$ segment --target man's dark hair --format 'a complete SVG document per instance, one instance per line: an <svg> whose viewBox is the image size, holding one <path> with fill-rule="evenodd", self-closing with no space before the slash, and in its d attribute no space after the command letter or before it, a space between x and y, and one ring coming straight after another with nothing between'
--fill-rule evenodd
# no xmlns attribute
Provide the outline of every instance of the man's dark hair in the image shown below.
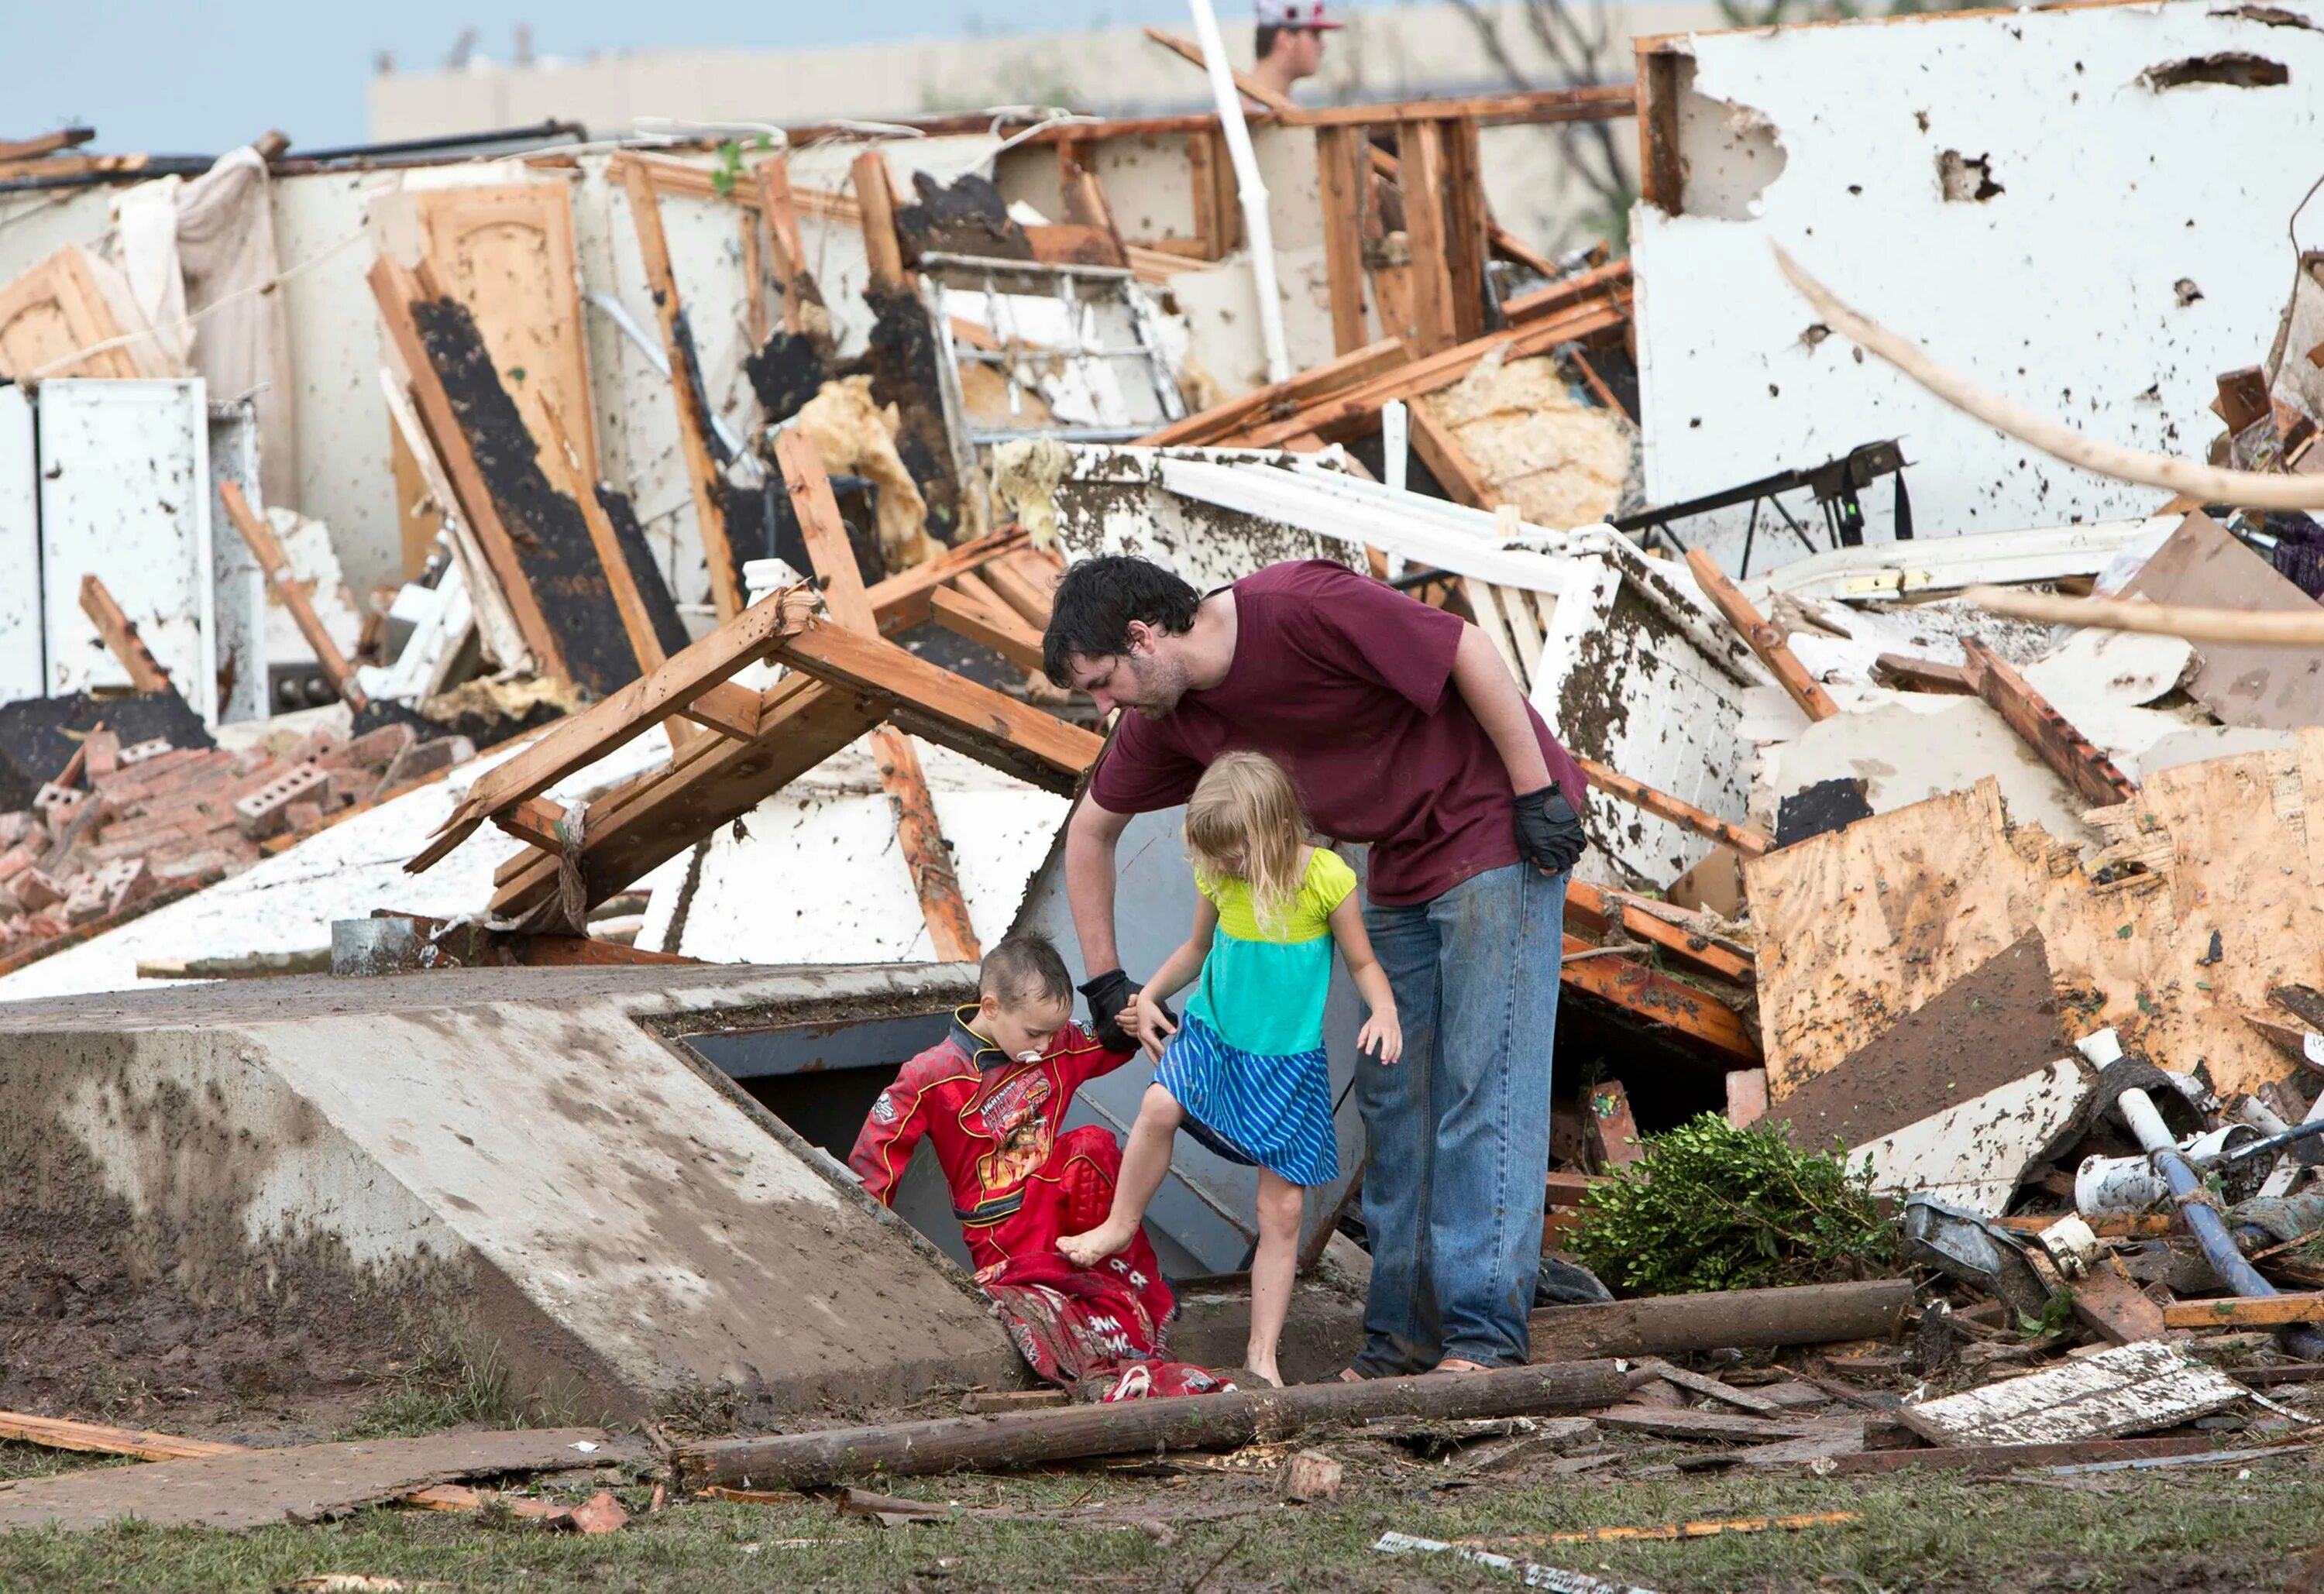
<svg viewBox="0 0 2324 1594"><path fill-rule="evenodd" d="M1264 60L1272 51L1277 36L1284 30L1277 24L1260 24L1256 27L1254 44L1256 60Z"/></svg>
<svg viewBox="0 0 2324 1594"><path fill-rule="evenodd" d="M1130 556L1110 555L1084 559L1070 566L1053 594L1051 614L1044 639L1044 670L1054 683L1068 685L1074 655L1094 659L1121 654L1128 650L1130 623L1139 621L1167 634L1183 634L1190 629L1202 595L1187 582L1154 563Z"/></svg>
<svg viewBox="0 0 2324 1594"><path fill-rule="evenodd" d="M1070 1002L1074 990L1070 972L1053 942L1037 932L1011 933L993 946L982 959L979 992L1012 1008L1037 999Z"/></svg>

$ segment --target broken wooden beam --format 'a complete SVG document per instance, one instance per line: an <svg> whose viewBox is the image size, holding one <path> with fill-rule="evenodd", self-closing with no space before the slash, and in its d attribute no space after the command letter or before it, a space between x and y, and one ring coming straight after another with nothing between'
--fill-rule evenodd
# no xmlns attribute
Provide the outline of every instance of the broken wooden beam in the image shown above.
<svg viewBox="0 0 2324 1594"><path fill-rule="evenodd" d="M1623 893L1576 880L1569 882L1566 902L1566 919L1600 936L1618 931L1654 944L1674 958L1723 979L1748 985L1756 981L1756 963L1749 948L1689 927L1684 912L1659 904L1651 905Z"/></svg>
<svg viewBox="0 0 2324 1594"><path fill-rule="evenodd" d="M870 589L869 595L883 635L930 622L932 595L940 588L982 568L994 559L1028 545L1028 535L1019 527L993 533L942 552L933 557L885 578Z"/></svg>
<svg viewBox="0 0 2324 1594"><path fill-rule="evenodd" d="M807 266L794 196L788 179L787 157L780 152L758 162L752 170L758 194L759 225L764 228L782 299L782 319L786 331L806 337L827 353L831 340L831 320L818 285Z"/></svg>
<svg viewBox="0 0 2324 1594"><path fill-rule="evenodd" d="M1828 719L1839 713L1838 705L1794 654L1782 630L1766 619L1702 548L1689 549L1685 561L1704 597L1719 611L1812 722Z"/></svg>
<svg viewBox="0 0 2324 1594"><path fill-rule="evenodd" d="M1648 967L1630 957L1568 935L1564 937L1561 982L1609 1001L1648 1022L1666 1026L1729 1055L1731 1066L1756 1067L1763 1057L1758 1040L1738 1014L1709 993Z"/></svg>
<svg viewBox="0 0 2324 1594"><path fill-rule="evenodd" d="M634 158L617 155L637 239L663 341L678 415L679 439L718 618L722 622L732 620L743 608L743 594L726 525L724 486L710 444L711 425L706 395L700 390L697 362L677 286L650 172Z"/></svg>
<svg viewBox="0 0 2324 1594"><path fill-rule="evenodd" d="M659 668L667 658L613 526L587 476L581 456L572 445L555 404L544 392L539 398L539 415L543 429L541 458L547 465L550 486L570 497L580 510L641 674Z"/></svg>
<svg viewBox="0 0 2324 1594"><path fill-rule="evenodd" d="M1733 1348L1756 1348L1895 1338L1914 1302L1914 1286L1910 1279L1877 1280L1652 1297L1603 1304L1542 1308L1531 1313L1531 1355L1536 1362L1555 1362L1588 1357L1660 1355Z"/></svg>
<svg viewBox="0 0 2324 1594"><path fill-rule="evenodd" d="M1043 669L1043 637L1016 613L996 601L991 604L964 591L939 588L931 597L932 616L940 627L990 649L1020 668L1032 672Z"/></svg>
<svg viewBox="0 0 2324 1594"><path fill-rule="evenodd" d="M976 962L982 954L918 757L908 736L890 724L872 732L872 748L882 787L892 809L897 835L938 962ZM777 438L776 452L813 574L822 579L828 613L842 625L876 640L879 628L851 543L815 443L801 431L788 428Z"/></svg>
<svg viewBox="0 0 2324 1594"><path fill-rule="evenodd" d="M1593 789L1643 810L1748 857L1759 857L1775 849L1774 839L1748 826L1722 819L1680 799L1622 775L1597 760L1576 757Z"/></svg>
<svg viewBox="0 0 2324 1594"><path fill-rule="evenodd" d="M1963 673L1986 703L1996 710L2037 755L2080 798L2093 807L2111 806L2137 798L2137 788L2012 667L1978 639L1965 638L1962 644L1966 659Z"/></svg>
<svg viewBox="0 0 2324 1594"><path fill-rule="evenodd" d="M2324 1322L2324 1294L2234 1297L2182 1302L2161 1308L2163 1325L2171 1329L2236 1329Z"/></svg>
<svg viewBox="0 0 2324 1594"><path fill-rule="evenodd" d="M1189 1396L696 1442L678 1447L670 1459L688 1487L747 1480L757 1488L807 1488L876 1474L897 1477L968 1470L1007 1469L1083 1457L1234 1447L1255 1441L1283 1441L1322 1424L1401 1414L1444 1419L1566 1414L1608 1406L1623 1400L1628 1380L1609 1359L1556 1366L1510 1368L1452 1377L1426 1375Z"/></svg>
<svg viewBox="0 0 2324 1594"><path fill-rule="evenodd" d="M1411 351L1400 338L1388 337L1342 355L1333 360L1198 412L1136 440L1139 447L1199 446L1231 438L1239 428L1296 412L1302 406L1351 389L1412 362Z"/></svg>
<svg viewBox="0 0 2324 1594"><path fill-rule="evenodd" d="M2207 1434L2004 1445L1949 1445L1869 1451L1834 1458L1837 1474L1882 1474L1897 1471L1958 1470L1991 1474L2032 1467L2079 1464L2200 1454L2216 1448L2217 1440Z"/></svg>
<svg viewBox="0 0 2324 1594"><path fill-rule="evenodd" d="M173 681L139 635L138 629L95 573L83 576L79 596L80 605L109 650L128 674L134 689L140 693L173 691Z"/></svg>
<svg viewBox="0 0 2324 1594"><path fill-rule="evenodd" d="M245 1448L230 1442L188 1438L166 1433L131 1430L21 1413L0 1412L0 1439L75 1451L123 1455L152 1462L239 1452Z"/></svg>
<svg viewBox="0 0 2324 1594"><path fill-rule="evenodd" d="M875 146L858 154L851 167L851 178L861 213L861 223L872 288L885 291L905 291L910 287L896 218L896 200L891 177L882 152Z"/></svg>
<svg viewBox="0 0 2324 1594"><path fill-rule="evenodd" d="M257 561L270 585L280 596L327 679L350 708L360 713L369 701L356 684L354 668L335 645L312 602L311 585L297 580L285 553L271 528L248 502L237 483L221 481L217 493L234 525Z"/></svg>
<svg viewBox="0 0 2324 1594"><path fill-rule="evenodd" d="M1875 684L1890 689L1951 695L1975 696L1978 695L1963 667L1904 655L1883 652L1875 661L1871 676Z"/></svg>

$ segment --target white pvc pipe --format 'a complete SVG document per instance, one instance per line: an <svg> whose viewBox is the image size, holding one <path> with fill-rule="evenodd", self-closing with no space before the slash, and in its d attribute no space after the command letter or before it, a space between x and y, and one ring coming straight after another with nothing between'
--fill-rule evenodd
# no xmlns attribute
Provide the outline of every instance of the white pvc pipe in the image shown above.
<svg viewBox="0 0 2324 1594"><path fill-rule="evenodd" d="M1283 325L1267 192L1259 174L1221 32L1210 0L1189 0L1194 22L1237 181L1258 299L1259 314L1270 383L1287 380L1291 370Z"/></svg>

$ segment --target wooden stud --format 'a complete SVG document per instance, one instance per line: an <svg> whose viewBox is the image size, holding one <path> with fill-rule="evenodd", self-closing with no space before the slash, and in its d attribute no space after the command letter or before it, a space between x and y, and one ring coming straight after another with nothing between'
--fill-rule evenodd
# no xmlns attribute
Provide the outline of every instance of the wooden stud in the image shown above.
<svg viewBox="0 0 2324 1594"><path fill-rule="evenodd" d="M1978 696L1963 667L1898 654L1885 653L1877 657L1871 676L1875 684L1890 689L1953 695Z"/></svg>
<svg viewBox="0 0 2324 1594"><path fill-rule="evenodd" d="M2011 725L2042 760L2083 799L2096 808L2135 800L2138 788L2006 662L1978 639L1964 638L1965 674L1980 696Z"/></svg>
<svg viewBox="0 0 2324 1594"><path fill-rule="evenodd" d="M713 686L694 698L680 713L685 719L736 740L752 740L759 733L761 705L760 694L730 680Z"/></svg>
<svg viewBox="0 0 2324 1594"><path fill-rule="evenodd" d="M1407 404L1410 445L1452 500L1472 508L1491 511L1500 506L1502 500L1453 433L1434 413L1424 400Z"/></svg>
<svg viewBox="0 0 2324 1594"><path fill-rule="evenodd" d="M1188 190L1192 207L1196 258L1211 261L1220 260L1225 253L1220 243L1225 230L1217 205L1218 188L1212 166L1213 149L1212 137L1207 132L1186 134L1185 147L1188 168Z"/></svg>
<svg viewBox="0 0 2324 1594"><path fill-rule="evenodd" d="M875 147L858 155L850 169L861 217L872 287L885 290L902 290L909 286L895 217L895 198L890 172L883 154Z"/></svg>
<svg viewBox="0 0 2324 1594"><path fill-rule="evenodd" d="M360 713L369 701L356 684L354 668L335 645L313 604L310 585L296 579L284 551L269 526L253 509L237 484L227 480L218 484L217 496L272 588L277 592L327 678L350 708Z"/></svg>
<svg viewBox="0 0 2324 1594"><path fill-rule="evenodd" d="M493 823L503 832L553 855L562 852L563 843L560 828L567 812L562 806L538 797L492 815Z"/></svg>
<svg viewBox="0 0 2324 1594"><path fill-rule="evenodd" d="M1223 402L1137 439L1139 447L1200 446L1230 437L1240 428L1258 419L1272 417L1372 380L1409 363L1411 353L1403 340L1391 336L1344 354L1324 364Z"/></svg>
<svg viewBox="0 0 2324 1594"><path fill-rule="evenodd" d="M1316 135L1324 238L1324 254L1335 353L1343 356L1359 351L1366 343L1367 324L1361 225L1367 187L1360 152L1369 147L1366 129L1357 126L1322 128Z"/></svg>
<svg viewBox="0 0 2324 1594"><path fill-rule="evenodd" d="M541 456L549 465L549 485L574 500L587 528L641 674L659 668L667 658L612 521L596 495L593 484L585 479L586 468L572 446L556 405L544 393L537 400L545 447Z"/></svg>
<svg viewBox="0 0 2324 1594"><path fill-rule="evenodd" d="M1011 557L992 561L981 573L1003 601L1036 630L1046 631L1051 613L1050 596L1056 581L1056 573L1033 570L1015 562Z"/></svg>
<svg viewBox="0 0 2324 1594"><path fill-rule="evenodd" d="M2324 1322L2324 1293L2249 1297L2234 1297L2179 1303L2161 1309L2164 1327L2173 1329L2214 1329L2268 1327Z"/></svg>
<svg viewBox="0 0 2324 1594"><path fill-rule="evenodd" d="M1757 1066L1762 1058L1758 1042L1738 1014L1704 991L1651 969L1631 958L1617 955L1574 956L1579 953L1602 953L1579 937L1565 935L1561 982L1610 1001L1651 1022L1670 1027L1737 1060L1738 1066Z"/></svg>
<svg viewBox="0 0 2324 1594"><path fill-rule="evenodd" d="M989 648L1019 668L1037 672L1043 668L1042 638L1018 613L997 602L989 604L962 591L938 589L930 598L935 622L946 630Z"/></svg>
<svg viewBox="0 0 2324 1594"><path fill-rule="evenodd" d="M434 454L447 475L458 502L453 507L480 547L517 629L540 673L556 682L570 685L570 673L474 456L470 443L417 330L410 305L426 295L416 277L390 253L376 258L368 277L389 340L389 345Z"/></svg>
<svg viewBox="0 0 2324 1594"><path fill-rule="evenodd" d="M931 617L930 602L935 591L963 576L982 568L993 559L1028 545L1028 538L1020 528L996 532L946 550L874 585L869 594L883 635L928 622Z"/></svg>
<svg viewBox="0 0 2324 1594"><path fill-rule="evenodd" d="M1110 259L1085 263L1127 267L1129 259L1104 191L1087 162L1094 158L1094 145L1060 144L1061 168L1060 175L1065 211L1068 223L1092 229L1107 242ZM1075 152L1073 159L1064 159L1066 151Z"/></svg>
<svg viewBox="0 0 2324 1594"><path fill-rule="evenodd" d="M1684 58L1663 39L1641 38L1634 41L1637 72L1634 106L1637 113L1641 198L1674 217L1683 213L1682 200L1684 170L1679 148L1680 64Z"/></svg>
<svg viewBox="0 0 2324 1594"><path fill-rule="evenodd" d="M2109 1342L2119 1344L2159 1337L2167 1327L2166 1310L2146 1295L2123 1271L2114 1256L2105 1256L2081 1277L2072 1282L2071 1307L2075 1319Z"/></svg>
<svg viewBox="0 0 2324 1594"><path fill-rule="evenodd" d="M1452 118L1441 123L1444 162L1442 192L1445 222L1445 257L1450 285L1454 337L1463 341L1480 336L1487 330L1485 271L1490 250L1489 229L1480 163L1478 124L1473 119ZM1413 197L1406 191L1407 208Z"/></svg>
<svg viewBox="0 0 2324 1594"><path fill-rule="evenodd" d="M1811 720L1819 722L1839 714L1838 706L1788 647L1784 631L1766 620L1703 550L1689 549L1685 559L1704 597L1712 604Z"/></svg>
<svg viewBox="0 0 2324 1594"><path fill-rule="evenodd" d="M974 961L981 956L979 944L917 751L903 731L883 724L871 734L874 756L893 814L899 840L938 962ZM807 558L823 583L826 609L841 626L876 640L879 631L875 611L862 581L853 547L814 442L797 429L786 429L776 441L777 459L791 498Z"/></svg>
<svg viewBox="0 0 2324 1594"><path fill-rule="evenodd" d="M79 594L80 606L97 629L108 650L129 675L134 689L143 694L173 690L173 681L139 635L137 628L95 573L84 574Z"/></svg>
<svg viewBox="0 0 2324 1594"><path fill-rule="evenodd" d="M1274 113L1295 113L1300 108L1290 97L1259 82L1250 74L1231 68L1231 76L1238 91L1247 98ZM1148 25L1144 31L1148 39L1182 58L1198 69L1207 71L1207 64L1200 46L1196 41L1171 34L1159 28Z"/></svg>
<svg viewBox="0 0 2324 1594"><path fill-rule="evenodd" d="M1624 1087L1618 1080L1605 1080L1593 1088L1586 1109L1591 1147L1601 1168L1612 1169L1628 1166L1639 1161L1645 1154L1639 1140L1639 1131Z"/></svg>
<svg viewBox="0 0 2324 1594"><path fill-rule="evenodd" d="M1406 233L1410 256L1416 353L1424 356L1443 352L1459 342L1443 198L1446 172L1442 124L1431 118L1400 123L1397 132L1399 156L1406 178L1404 185Z"/></svg>
<svg viewBox="0 0 2324 1594"><path fill-rule="evenodd" d="M131 1456L143 1460L161 1461L238 1453L246 1448L231 1442L196 1439L151 1432L129 1430L51 1417L0 1411L0 1438L67 1451Z"/></svg>
<svg viewBox="0 0 2324 1594"><path fill-rule="evenodd" d="M1513 326L1523 325L1597 297L1629 292L1633 283L1630 262L1624 260L1574 274L1506 301L1502 307L1503 316Z"/></svg>
<svg viewBox="0 0 2324 1594"><path fill-rule="evenodd" d="M1746 857L1760 857L1775 849L1774 839L1748 826L1727 821L1664 792L1630 779L1596 760L1576 757L1593 789L1644 810L1711 841L1729 847Z"/></svg>
<svg viewBox="0 0 2324 1594"><path fill-rule="evenodd" d="M797 207L788 174L787 158L779 154L759 162L753 169L761 221L766 231L769 253L781 293L782 321L786 331L824 343L829 342L829 318L817 284L807 265Z"/></svg>
<svg viewBox="0 0 2324 1594"><path fill-rule="evenodd" d="M743 596L725 521L723 484L709 442L709 419L687 374L691 364L679 299L651 177L648 169L633 158L617 155L632 217L632 223L663 338L678 412L679 439L710 577L715 612L721 623L733 620L743 608Z"/></svg>
<svg viewBox="0 0 2324 1594"><path fill-rule="evenodd" d="M763 346L771 332L767 299L769 272L763 244L763 216L745 212L739 218L743 274L747 287L744 299L745 326L750 346L754 350Z"/></svg>

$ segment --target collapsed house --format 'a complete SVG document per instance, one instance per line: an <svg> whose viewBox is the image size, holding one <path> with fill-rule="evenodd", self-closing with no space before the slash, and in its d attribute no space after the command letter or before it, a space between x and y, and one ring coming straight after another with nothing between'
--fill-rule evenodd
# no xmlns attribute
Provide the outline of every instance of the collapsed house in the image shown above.
<svg viewBox="0 0 2324 1594"><path fill-rule="evenodd" d="M505 141L302 155L274 138L185 174L80 163L69 141L0 166L0 1092L39 1196L9 1221L51 1259L280 1336L308 1378L439 1329L498 1337L526 1382L641 1416L695 1386L737 1390L750 1416L1016 1377L1006 1338L977 1306L948 1200L925 1152L890 1215L835 1162L899 1062L941 1037L979 951L1015 926L1047 930L1075 965L1059 838L1104 727L1040 671L1049 589L1072 558L1134 552L1211 587L1285 558L1333 559L1473 622L1592 779L1587 853L1568 898L1545 1255L1660 1132L1708 1111L1842 1156L1888 1202L1937 1291L1857 1280L1782 1317L1536 1318L1540 1359L1825 1343L2000 1303L1997 1330L2069 1306L2098 1339L2156 1341L2189 1298L2229 1295L2234 1322L2305 1322L2239 1304L2301 1274L2324 1006L2312 801L2324 799L2324 650L2006 620L1973 586L2315 618L2324 529L2240 496L2246 481L2316 474L2324 276L2304 253L2288 302L2273 244L2181 263L2099 235L2134 296L2062 315L2017 261L2095 234L2061 198L2100 151L2163 149L2209 171L2228 140L2295 138L2315 117L2263 68L2316 70L2314 29L2181 5L1646 40L1628 87L1251 115L930 124L881 143L837 127L748 143ZM1480 173L1481 127L1637 117L1644 188L1629 257L1546 258L1495 224ZM2010 397L2115 440L2234 467L2220 495L2072 469L1959 407L1786 282L1775 239ZM1256 1175L1184 1140L1148 1227L1188 1305L1179 1352L1232 1357ZM1328 1373L1357 1331L1361 1122L1340 1092L1341 1182L1310 1199L1289 1368ZM1194 903L1172 813L1133 821L1118 864L1126 963L1159 962ZM2294 172L2181 183L2203 238L2267 239L2300 200ZM1996 105L2025 75L2112 84L2018 142ZM1092 1083L1070 1120L1127 1131L1147 1079L1136 1065ZM2157 1226L2178 1171L2223 1181L2228 1217ZM1336 989L1326 1022L1335 1093L1356 1068L1354 993ZM363 1343L317 1339L314 1302L364 1300ZM1829 95L1939 61L1877 114ZM1817 1441L1773 1462L1865 1451L1862 1424ZM1254 254L1243 200L1263 184L1273 247ZM1914 1444L1987 1432L1927 1409ZM1927 240L1907 277L1877 264L1904 235ZM171 1160L185 1144L218 1147L211 1178Z"/></svg>

